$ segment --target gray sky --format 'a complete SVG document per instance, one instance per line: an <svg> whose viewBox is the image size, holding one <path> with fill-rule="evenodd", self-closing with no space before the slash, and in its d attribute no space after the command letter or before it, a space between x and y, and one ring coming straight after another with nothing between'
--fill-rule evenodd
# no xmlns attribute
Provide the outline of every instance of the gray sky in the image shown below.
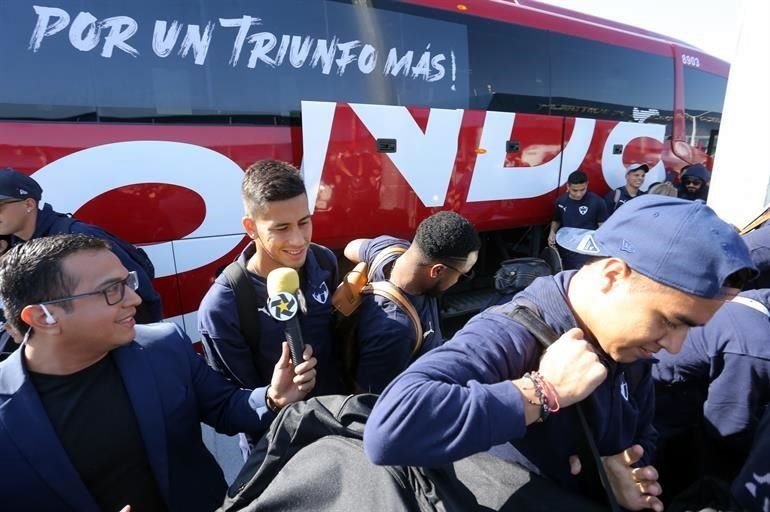
<svg viewBox="0 0 770 512"><path fill-rule="evenodd" d="M539 0L543 2L613 20L661 33L689 43L712 55L727 61L732 61L738 34L740 0L575 0Z"/></svg>

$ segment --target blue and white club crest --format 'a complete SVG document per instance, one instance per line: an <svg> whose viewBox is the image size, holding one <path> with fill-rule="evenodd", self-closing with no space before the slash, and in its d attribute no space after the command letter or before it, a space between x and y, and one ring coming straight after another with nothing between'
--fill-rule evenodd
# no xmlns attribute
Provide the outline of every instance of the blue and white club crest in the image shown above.
<svg viewBox="0 0 770 512"><path fill-rule="evenodd" d="M625 377L625 373L621 375L622 381L620 387L620 392L625 401L629 401L629 389L628 384Z"/></svg>
<svg viewBox="0 0 770 512"><path fill-rule="evenodd" d="M588 206L582 205L580 206L579 206L578 210L581 215L585 215L588 211Z"/></svg>
<svg viewBox="0 0 770 512"><path fill-rule="evenodd" d="M579 242L576 248L579 251L585 254L599 254L600 250L593 237L592 234L589 233L582 238Z"/></svg>
<svg viewBox="0 0 770 512"><path fill-rule="evenodd" d="M324 282L314 290L311 295L318 303L322 304L326 304L329 296L329 290L327 286L326 282Z"/></svg>
<svg viewBox="0 0 770 512"><path fill-rule="evenodd" d="M299 307L297 299L290 293L286 292L279 292L278 294L268 299L268 311L273 318L280 321L287 321L296 315Z"/></svg>

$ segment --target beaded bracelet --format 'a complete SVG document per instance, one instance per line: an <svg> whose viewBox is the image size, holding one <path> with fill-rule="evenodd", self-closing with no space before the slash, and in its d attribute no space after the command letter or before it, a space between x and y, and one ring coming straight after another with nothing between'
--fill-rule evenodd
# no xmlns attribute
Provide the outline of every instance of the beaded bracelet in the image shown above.
<svg viewBox="0 0 770 512"><path fill-rule="evenodd" d="M540 403L528 399L530 404L540 406L540 415L537 421L541 423L551 414L557 412L560 407L558 400L558 396L553 385L543 378L539 372L534 371L525 373L523 377L528 379L533 383L535 394Z"/></svg>

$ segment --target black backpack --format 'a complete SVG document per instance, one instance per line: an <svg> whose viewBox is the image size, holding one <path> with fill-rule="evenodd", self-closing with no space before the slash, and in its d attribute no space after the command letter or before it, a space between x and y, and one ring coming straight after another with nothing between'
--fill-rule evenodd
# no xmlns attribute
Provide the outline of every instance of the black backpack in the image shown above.
<svg viewBox="0 0 770 512"><path fill-rule="evenodd" d="M220 512L236 512L312 510L396 510L410 512L469 511L606 512L606 506L557 486L552 481L486 452L479 453L445 466L428 468L407 466L377 466L368 461L363 451L363 430L377 397L371 394L349 396L329 395L291 404L281 411L259 444L260 449L253 452L230 488ZM546 347L558 338L557 334L526 305L518 305L509 315L528 330ZM597 462L599 455L588 425L583 417L582 426ZM595 474L589 469L592 456L579 452L584 468L582 473L588 477ZM603 483L609 487L600 461L597 470ZM610 510L620 510L610 490ZM628 376L630 385L635 376Z"/></svg>
<svg viewBox="0 0 770 512"><path fill-rule="evenodd" d="M155 269L151 260L145 250L121 239L103 228L99 226L93 226L103 232L104 236L99 238L104 238L111 244L117 246L125 252L147 274L150 280L155 279ZM71 214L59 214L59 218L53 226L51 230L55 233L73 233L73 229L76 224L82 222L72 217Z"/></svg>
<svg viewBox="0 0 770 512"><path fill-rule="evenodd" d="M603 508L587 499L556 486L549 480L486 452L476 454L446 466L428 468L408 466L377 466L369 462L363 450L363 430L377 397L371 394L349 395L328 395L290 404L281 411L259 445L266 450L253 452L229 489L220 512L280 512L314 510L354 511L363 510L395 510L407 512L496 511L573 512L603 512Z"/></svg>

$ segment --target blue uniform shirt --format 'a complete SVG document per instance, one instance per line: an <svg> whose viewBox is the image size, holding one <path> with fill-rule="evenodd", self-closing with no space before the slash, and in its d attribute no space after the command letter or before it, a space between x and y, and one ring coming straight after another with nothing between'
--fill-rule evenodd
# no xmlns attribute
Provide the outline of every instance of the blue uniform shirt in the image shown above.
<svg viewBox="0 0 770 512"><path fill-rule="evenodd" d="M706 427L714 436L725 437L739 434L751 437L770 399L770 319L766 314L744 304L732 301L725 304L705 326L691 329L679 355L669 354L662 351L656 356L658 363L652 366L655 383L672 385L671 392L675 393L677 385L694 385L708 391L704 403L701 399L695 403L684 403L681 399L667 400L665 388L659 389L660 396L656 412L656 427L667 437L697 423L702 413L706 421ZM740 296L755 300L766 307L770 307L770 289L742 292Z"/></svg>
<svg viewBox="0 0 770 512"><path fill-rule="evenodd" d="M376 464L432 466L448 463L509 441L536 468L568 489L577 490L577 479L570 474L568 458L578 452L582 434L574 407L568 407L548 417L543 423L526 426L523 396L511 381L538 367L542 349L540 344L528 331L504 313L514 306L510 303L488 309L475 317L449 341L418 360L392 382L380 397L366 425L364 445L369 458ZM643 464L649 464L649 455L654 452L655 434L652 424L653 390L648 361L640 361L627 365L610 362L608 376L584 402L586 413L601 455L616 454L639 442L644 448ZM544 321L558 333L563 333L577 325L566 299L566 289L574 272L563 272L555 276L541 277L515 298L535 305ZM630 385L625 378L632 365L638 378Z"/></svg>
<svg viewBox="0 0 770 512"><path fill-rule="evenodd" d="M608 213L606 203L597 195L588 190L581 200L575 200L570 198L568 193L563 194L556 199L555 206L554 218L560 225L560 227L568 227L594 230L608 218Z"/></svg>
<svg viewBox="0 0 770 512"><path fill-rule="evenodd" d="M259 332L257 364L255 364L249 344L242 335L235 295L225 276L220 274L202 300L198 313L198 324L200 332L216 350L215 357L220 358L225 375L246 388L253 388L269 385L275 364L280 360L282 343L285 339L285 324L272 318L264 306L253 313L259 317ZM317 361L317 378L314 394L319 395L336 392L338 379L333 356L333 334L334 318L331 300L331 284L336 278L336 267L334 276L322 268L312 251L308 249L306 262L300 271L300 287L306 299L307 313L299 317L304 342L312 346ZM266 279L250 272L249 276L256 292L258 304L267 304ZM245 265L256 249L253 241L244 250L237 260ZM329 260L336 261L329 249L321 248L329 253Z"/></svg>
<svg viewBox="0 0 770 512"><path fill-rule="evenodd" d="M626 186L623 186L609 192L605 197L605 201L608 213L611 214L622 205L635 198L645 194L645 192L639 190L636 196L631 196L628 192ZM618 199L615 201L616 195Z"/></svg>
<svg viewBox="0 0 770 512"><path fill-rule="evenodd" d="M751 511L764 512L770 509L770 410L764 416L759 426L751 452L745 464L732 485L731 494L742 506Z"/></svg>
<svg viewBox="0 0 770 512"><path fill-rule="evenodd" d="M410 317L395 304L384 297L372 295L365 295L359 309L358 341L359 355L356 380L357 384L367 391L379 393L402 371L408 366L412 358L412 351L414 344L414 330ZM423 331L423 343L417 357L440 345L443 341L439 324L438 302L435 297L412 295L404 292L419 315ZM394 246L408 248L410 244L408 241L387 236L381 236L363 243L359 251L359 259L371 265L376 256L387 247ZM387 281L393 263L399 254L383 261L379 268L374 269L373 281Z"/></svg>

